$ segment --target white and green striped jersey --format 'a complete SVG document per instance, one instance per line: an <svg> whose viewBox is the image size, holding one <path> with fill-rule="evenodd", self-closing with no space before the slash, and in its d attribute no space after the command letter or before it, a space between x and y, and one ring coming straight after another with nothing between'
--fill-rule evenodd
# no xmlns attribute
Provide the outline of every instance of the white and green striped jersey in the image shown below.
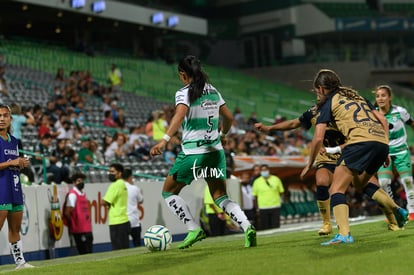
<svg viewBox="0 0 414 275"><path fill-rule="evenodd" d="M411 121L411 117L405 108L396 105L392 105L389 111L385 116L388 122L389 126L389 151L390 155L395 155L403 151L408 150L406 129L404 124L408 121Z"/></svg>
<svg viewBox="0 0 414 275"><path fill-rule="evenodd" d="M219 112L220 106L224 105L225 103L220 93L210 84L206 83L202 96L192 103L190 104L188 95L189 87L188 85L177 91L175 96L176 106L179 104L183 104L190 107L182 124L183 131L182 144L183 153L187 155L192 154L200 154L223 149L218 131L219 123Z"/></svg>

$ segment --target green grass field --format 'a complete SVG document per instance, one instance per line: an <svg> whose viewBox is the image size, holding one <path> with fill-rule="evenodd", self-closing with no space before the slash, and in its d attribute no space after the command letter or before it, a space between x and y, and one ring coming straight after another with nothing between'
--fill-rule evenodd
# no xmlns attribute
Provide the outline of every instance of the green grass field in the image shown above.
<svg viewBox="0 0 414 275"><path fill-rule="evenodd" d="M307 274L412 274L414 267L414 223L407 224L405 230L395 232L387 231L387 224L379 217L375 221L363 224L352 225L351 230L355 240L354 244L323 247L319 243L330 238L316 235L316 229L303 229L299 232L282 232L278 230L258 233L258 246L254 248L244 248L244 237L240 234L206 239L187 250L178 250L174 242L172 248L165 252L150 252L144 247L112 252L96 253L84 256L77 256L41 261L29 262L37 268L18 271L18 274L172 274ZM1 273L13 270L13 265L0 266Z"/></svg>

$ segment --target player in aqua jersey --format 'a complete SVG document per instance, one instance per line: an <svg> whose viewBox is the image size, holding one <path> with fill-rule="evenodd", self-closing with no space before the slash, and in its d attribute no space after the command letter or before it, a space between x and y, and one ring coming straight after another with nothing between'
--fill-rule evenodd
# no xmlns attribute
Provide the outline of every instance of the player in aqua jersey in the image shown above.
<svg viewBox="0 0 414 275"><path fill-rule="evenodd" d="M187 56L178 63L178 71L180 79L185 86L175 93L176 110L166 134L162 140L152 148L150 152L152 156L162 154L171 136L175 134L181 126L183 130L182 137L182 149L168 175L163 187L162 194L170 210L187 226L189 233L183 242L178 246L180 249L187 248L206 237L205 233L196 222L190 212L187 203L178 195L183 187L190 184L195 179L202 178L206 180L216 205L223 209L245 232L245 247L256 246L256 234L255 230L238 204L228 198L226 191L226 165L225 156L222 144L226 142L226 135L231 126L233 118L220 93L208 82L208 77L201 67L200 61L195 56ZM219 132L219 123L220 115L223 119L221 132Z"/></svg>
<svg viewBox="0 0 414 275"><path fill-rule="evenodd" d="M16 269L29 268L34 267L27 263L23 255L22 242L20 235L20 230L23 214L23 194L20 179L20 170L30 165L29 158L19 157L18 141L15 137L11 135L11 125L12 115L9 106L5 105L0 105L0 231L6 219L8 223L8 234L9 246L16 265Z"/></svg>
<svg viewBox="0 0 414 275"><path fill-rule="evenodd" d="M409 219L414 221L414 190L412 172L412 166L409 148L407 144L407 135L405 125L411 126L414 130L414 121L406 109L400 106L394 105L391 103L392 97L392 90L390 86L386 85L381 85L375 88L376 103L377 104L379 112L383 114L387 120L389 125L389 154L391 158L390 165L387 167L381 166L378 172L379 181L383 189L392 197L391 185L391 181L393 177L393 167L397 171L399 175L406 194L407 204L407 209L409 213Z"/></svg>

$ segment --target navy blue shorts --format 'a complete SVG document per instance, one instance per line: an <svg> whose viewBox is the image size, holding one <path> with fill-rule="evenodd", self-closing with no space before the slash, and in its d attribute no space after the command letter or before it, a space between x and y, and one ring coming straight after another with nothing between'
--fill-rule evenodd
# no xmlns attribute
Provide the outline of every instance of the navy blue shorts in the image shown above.
<svg viewBox="0 0 414 275"><path fill-rule="evenodd" d="M329 163L325 163L321 162L316 165L316 170L323 168L328 169L331 173L335 173L334 172L336 165L334 164Z"/></svg>
<svg viewBox="0 0 414 275"><path fill-rule="evenodd" d="M364 171L371 175L375 174L379 168L383 165L387 157L389 150L389 148L387 144L382 143L374 141L370 141L368 142L355 143L345 146L339 159L338 160L337 166L344 165L350 169L359 172L360 174Z"/></svg>

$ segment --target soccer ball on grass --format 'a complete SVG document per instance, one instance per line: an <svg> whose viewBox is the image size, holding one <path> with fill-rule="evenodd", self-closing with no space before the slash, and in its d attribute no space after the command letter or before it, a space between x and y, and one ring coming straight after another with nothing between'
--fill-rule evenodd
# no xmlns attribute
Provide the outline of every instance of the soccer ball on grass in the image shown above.
<svg viewBox="0 0 414 275"><path fill-rule="evenodd" d="M147 230L144 235L144 243L147 248L151 251L164 251L170 248L172 242L172 238L170 234L168 229L164 226L160 225L154 225L147 229Z"/></svg>

